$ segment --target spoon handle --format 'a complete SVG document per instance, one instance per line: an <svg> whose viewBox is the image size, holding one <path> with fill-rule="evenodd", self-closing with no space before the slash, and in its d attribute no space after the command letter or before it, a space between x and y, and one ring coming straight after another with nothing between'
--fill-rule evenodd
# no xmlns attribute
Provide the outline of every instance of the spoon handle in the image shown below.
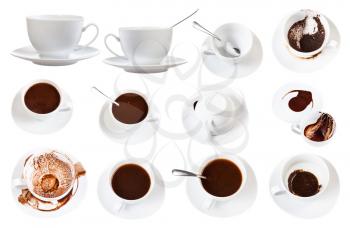
<svg viewBox="0 0 350 228"><path fill-rule="evenodd" d="M90 89L97 91L99 93L112 103L113 103L118 106L119 106L119 103L118 103L108 96L103 92L96 87L94 86Z"/></svg>
<svg viewBox="0 0 350 228"><path fill-rule="evenodd" d="M184 21L191 17L196 13L197 13L199 9L196 9L193 13L188 16L175 24L170 27L171 28L173 28Z"/></svg>
<svg viewBox="0 0 350 228"><path fill-rule="evenodd" d="M205 179L206 178L200 175L196 174L195 173L184 170L177 169L173 169L172 172L173 175L176 176L182 176L197 177Z"/></svg>
<svg viewBox="0 0 350 228"><path fill-rule="evenodd" d="M193 21L193 27L198 30L211 36L219 41L221 41L221 39L216 35L207 29L197 22L195 21Z"/></svg>

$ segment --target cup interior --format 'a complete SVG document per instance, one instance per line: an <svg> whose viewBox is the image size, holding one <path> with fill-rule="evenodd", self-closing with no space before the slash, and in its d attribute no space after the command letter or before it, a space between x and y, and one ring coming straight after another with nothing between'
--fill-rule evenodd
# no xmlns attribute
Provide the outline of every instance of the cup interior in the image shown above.
<svg viewBox="0 0 350 228"><path fill-rule="evenodd" d="M140 163L136 162L124 162L117 165L112 171L110 177L110 185L114 194L121 199L126 201L135 202L146 197L150 192L153 187L154 181L153 175L150 169L146 166Z"/></svg>
<svg viewBox="0 0 350 228"><path fill-rule="evenodd" d="M325 190L329 182L329 172L328 167L323 159L313 155L299 155L289 160L284 166L283 173L282 171L282 176L284 187L284 188L288 190L288 192L294 196L299 197L301 196L296 195L291 192L290 191L288 183L288 180L291 174L295 171L301 170L302 171L306 171L311 173L317 178L319 185L321 185L319 192L312 196L302 198L310 198L318 195Z"/></svg>
<svg viewBox="0 0 350 228"><path fill-rule="evenodd" d="M253 44L253 36L250 30L244 26L239 24L234 23L232 24L226 24L218 28L215 32L215 34L222 40L220 41L219 41L214 38L212 38L213 46L214 46L214 50L220 55L227 58L232 58L232 54L231 56L229 52L228 53L226 47L226 43L231 43L234 48L238 48L240 51L240 57L242 57L249 53Z"/></svg>

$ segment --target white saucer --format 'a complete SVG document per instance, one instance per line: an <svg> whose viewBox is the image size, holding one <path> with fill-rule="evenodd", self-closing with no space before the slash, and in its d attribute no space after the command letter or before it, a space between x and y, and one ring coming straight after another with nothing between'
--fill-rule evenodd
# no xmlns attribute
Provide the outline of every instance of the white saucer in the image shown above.
<svg viewBox="0 0 350 228"><path fill-rule="evenodd" d="M289 123L295 124L299 124L304 118L322 109L322 97L320 93L315 89L307 84L299 83L288 83L279 89L274 96L272 106L273 110L277 117ZM288 104L289 100L296 96L295 92L287 95L287 93L293 90L303 90L312 92L313 106L310 105L300 112L295 112L289 108Z"/></svg>
<svg viewBox="0 0 350 228"><path fill-rule="evenodd" d="M104 134L109 138L118 143L125 144L136 144L147 140L155 135L159 127L160 120L160 116L158 111L156 107L152 104L152 118L158 119L157 121L147 122L140 123L139 126L133 129L126 131L123 129L116 129L113 131L106 126L104 119L104 115L107 110L109 106L109 102L106 102L103 106L100 112L99 121L100 127Z"/></svg>
<svg viewBox="0 0 350 228"><path fill-rule="evenodd" d="M18 197L21 193L21 189L15 187L11 185L13 198L14 198L15 202L22 210L30 215L37 217L58 217L67 214L78 206L84 198L86 193L88 184L86 175L79 177L78 181L78 187L74 196L68 201L69 202L57 210L48 212L36 210L29 206L25 206L18 202ZM25 160L27 159L30 154L27 154L21 158L16 165L11 180L16 179L21 177L24 164ZM74 157L70 156L74 163L78 162Z"/></svg>
<svg viewBox="0 0 350 228"><path fill-rule="evenodd" d="M102 205L107 211L116 216L128 219L135 219L142 218L150 216L160 209L164 201L165 197L165 188L163 180L161 175L157 169L152 165L152 167L155 177L155 183L153 192L149 196L148 198L138 204L129 205L125 206L122 210L118 211L115 210L115 205L113 199L115 194L110 187L110 182L109 173L107 169L101 176L99 180L98 187L98 193L99 199Z"/></svg>
<svg viewBox="0 0 350 228"><path fill-rule="evenodd" d="M12 116L16 124L22 129L28 132L39 134L46 134L55 132L61 129L68 123L71 118L74 109L68 110L70 111L59 112L53 117L46 120L38 120L31 117L26 113L22 106L21 101L20 95L18 92L13 101L12 106ZM71 98L64 92L64 100L68 103L72 103Z"/></svg>
<svg viewBox="0 0 350 228"><path fill-rule="evenodd" d="M335 169L328 161L324 159L329 168L330 172L330 181L328 185L327 184L327 189L323 192L321 197L313 201L305 202L297 202L287 194L283 194L276 196L271 194L274 201L279 207L288 213L298 217L307 218L314 218L322 216L328 213L332 209L336 202L338 198L340 188L338 175ZM281 168L281 163L274 171L271 177L270 182L270 190L274 186L278 185L279 181L278 175Z"/></svg>
<svg viewBox="0 0 350 228"><path fill-rule="evenodd" d="M134 65L125 57L120 57L114 56L116 57L111 57L104 60L104 63L124 69L126 72L137 73L158 73L165 72L170 68L178 66L187 63L187 61L181 58L174 57L170 56L166 57L159 65Z"/></svg>
<svg viewBox="0 0 350 228"><path fill-rule="evenodd" d="M184 106L183 113L183 125L187 132L193 139L197 141L205 144L209 143L217 146L221 146L225 144L231 143L239 139L239 140L243 142L242 145L247 143L248 137L248 131L246 127L248 120L248 111L246 108L244 101L238 101L242 103L242 107L239 113L237 113L237 123L235 123L231 130L224 134L212 136L208 130L203 124L199 123L197 119L193 114L193 102L199 98L195 97L189 101L187 105ZM238 94L235 90L229 89L224 89L220 91L229 97L233 100L239 99Z"/></svg>
<svg viewBox="0 0 350 228"><path fill-rule="evenodd" d="M247 171L247 181L245 187L240 191L236 197L229 201L225 202L216 202L213 207L209 209L203 208L203 201L205 197L204 193L197 188L202 188L199 182L192 178L188 178L187 185L187 193L189 198L191 202L197 209L206 214L211 216L222 217L227 217L236 215L242 213L251 207L255 201L257 194L257 183L256 178L254 172L247 162L240 158L244 164Z"/></svg>
<svg viewBox="0 0 350 228"><path fill-rule="evenodd" d="M331 20L327 18L330 28L330 40L334 40L338 43L336 47L326 47L319 55L314 58L310 59L303 59L293 56L289 51L284 39L283 40L282 24L279 25L274 35L272 43L273 51L277 59L283 66L292 71L303 73L307 73L315 71L320 69L331 61L335 57L338 52L340 45L341 40L339 32L337 28Z"/></svg>
<svg viewBox="0 0 350 228"><path fill-rule="evenodd" d="M240 62L236 63L229 63L224 61L215 55L206 53L209 48L210 38L206 39L202 46L202 56L203 62L207 69L211 72L219 76L233 78L238 78L247 76L253 73L257 70L261 63L263 56L263 49L261 43L256 35L253 33L253 45L251 50Z"/></svg>
<svg viewBox="0 0 350 228"><path fill-rule="evenodd" d="M26 46L28 47L25 47L14 50L11 54L16 57L33 62L35 64L49 66L62 66L74 64L79 61L94 57L95 56L99 54L99 53L98 49L91 47L86 47L80 46L72 53L71 53L69 57L65 58L58 58L44 57L40 56L34 48L30 46Z"/></svg>

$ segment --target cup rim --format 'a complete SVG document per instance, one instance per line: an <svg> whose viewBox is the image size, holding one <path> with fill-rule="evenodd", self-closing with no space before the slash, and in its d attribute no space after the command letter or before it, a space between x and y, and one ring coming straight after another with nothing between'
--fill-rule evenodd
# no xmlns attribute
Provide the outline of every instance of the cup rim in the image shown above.
<svg viewBox="0 0 350 228"><path fill-rule="evenodd" d="M27 20L38 21L83 21L83 17L82 16L65 14L45 14L41 15L35 15L27 16L26 18Z"/></svg>
<svg viewBox="0 0 350 228"><path fill-rule="evenodd" d="M200 186L204 193L211 198L218 201L224 201L229 200L237 196L242 190L246 184L247 180L247 171L243 162L238 156L232 155L214 155L203 161L198 173L202 174L202 173L204 169L210 162L221 159L228 160L234 163L239 169L242 175L242 181L240 187L236 192L231 195L225 197L221 197L217 196L211 194L205 190L200 179L201 178L197 178Z"/></svg>
<svg viewBox="0 0 350 228"><path fill-rule="evenodd" d="M113 97L115 97L114 100L118 98L120 96L127 93L133 93L138 95L142 97L145 101L148 107L148 111L147 114L143 120L139 122L135 123L130 123L132 124L125 123L115 118L112 112L113 103L111 102L109 102L108 108L108 112L111 119L115 122L124 126L130 127L135 126L142 123L149 118L150 112L150 104L149 100L145 97L147 96L141 92L134 90L124 90L126 91L121 91L117 94Z"/></svg>
<svg viewBox="0 0 350 228"><path fill-rule="evenodd" d="M111 191L116 198L121 201L129 204L133 204L141 201L144 200L149 197L154 188L155 182L155 177L150 165L147 161L143 161L139 159L127 159L129 160L124 160L119 162L112 166L109 173L108 180L108 185ZM128 164L133 164L139 166L144 169L147 173L150 179L151 183L149 188L146 194L140 198L132 200L123 198L121 197L116 193L114 191L112 187L112 179L116 171L121 167Z"/></svg>
<svg viewBox="0 0 350 228"><path fill-rule="evenodd" d="M119 31L135 31L139 32L150 31L160 31L165 30L163 31L169 30L167 31L172 31L172 28L168 27L158 26L132 26L128 27L121 27L120 26Z"/></svg>
<svg viewBox="0 0 350 228"><path fill-rule="evenodd" d="M76 173L74 165L75 164L69 155L66 154L57 150L45 148L46 149L40 149L40 152L36 152L30 153L26 159L24 165L22 173L22 178L28 189L33 195L35 197L40 200L47 202L50 202L59 200L67 196L70 191L72 190L77 179L76 177ZM69 188L61 195L53 198L49 198L41 196L33 191L33 189L29 188L30 184L28 184L26 176L24 174L25 168L28 163L29 160L35 157L42 155L43 154L50 153L52 152L59 155L64 157L69 162L67 162L71 169L73 178L72 182Z"/></svg>
<svg viewBox="0 0 350 228"><path fill-rule="evenodd" d="M323 159L323 158L317 155L302 153L304 154L299 154L291 157L286 160L285 161L282 165L282 168L280 174L280 180L282 183L283 188L286 193L296 199L303 200L312 200L316 198L320 197L321 194L323 194L328 185L330 180L329 169L328 165L326 163ZM318 165L322 165L325 170L327 170L327 183L322 185L322 187L320 191L316 194L308 197L304 197L296 195L290 192L290 191L287 185L286 187L285 181L285 177L284 175L286 170L286 166L292 161L298 158L306 158L314 160L317 160L318 164Z"/></svg>
<svg viewBox="0 0 350 228"><path fill-rule="evenodd" d="M322 51L325 48L329 41L329 37L330 30L329 23L326 17L322 14L317 11L308 9L303 9L295 11L294 11L287 16L284 21L283 26L283 36L286 44L290 52L298 57L303 58L308 58L316 55ZM304 13L309 12L308 11L316 14L319 15L321 22L325 29L325 37L321 47L313 51L309 52L302 52L295 49L289 44L288 34L290 27L287 28L287 22L294 16L300 13Z"/></svg>
<svg viewBox="0 0 350 228"><path fill-rule="evenodd" d="M57 112L62 105L63 95L62 91L57 84L49 80L45 79L39 79L34 81L33 81L22 88L21 93L21 103L25 110L33 115L40 117L46 117L51 115ZM37 113L29 109L26 104L24 99L26 94L31 87L39 83L43 83L48 84L52 86L58 91L60 98L60 102L58 106L52 111L48 113Z"/></svg>

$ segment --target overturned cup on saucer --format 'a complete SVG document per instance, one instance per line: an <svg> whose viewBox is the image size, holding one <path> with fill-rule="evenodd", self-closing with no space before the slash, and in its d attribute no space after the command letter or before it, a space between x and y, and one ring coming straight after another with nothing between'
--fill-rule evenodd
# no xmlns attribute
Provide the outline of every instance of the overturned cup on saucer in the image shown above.
<svg viewBox="0 0 350 228"><path fill-rule="evenodd" d="M33 16L28 16L26 20L27 20L27 26L28 34L30 41L32 45L36 50L40 56L54 58L66 58L74 51L79 48L79 42L83 33L90 27L95 27L96 32L91 41L83 45L85 47L90 45L97 39L99 32L98 26L92 23L84 26L84 21L83 17L79 16L71 15L37 15Z"/></svg>

